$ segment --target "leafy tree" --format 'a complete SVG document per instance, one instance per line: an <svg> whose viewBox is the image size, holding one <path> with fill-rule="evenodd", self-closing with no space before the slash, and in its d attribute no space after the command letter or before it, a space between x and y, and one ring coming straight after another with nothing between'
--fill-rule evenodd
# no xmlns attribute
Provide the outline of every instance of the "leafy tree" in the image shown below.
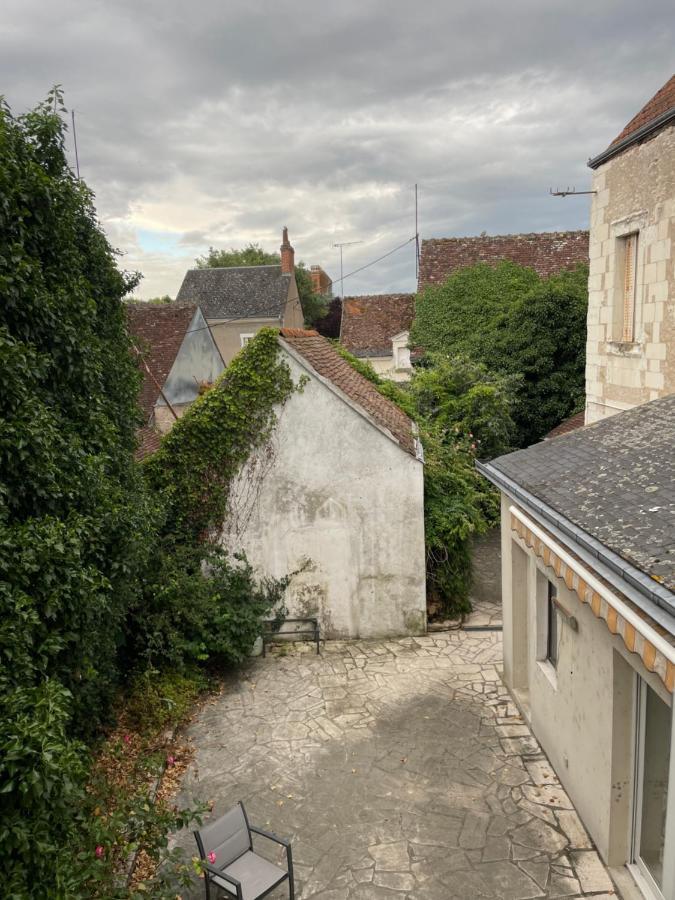
<svg viewBox="0 0 675 900"><path fill-rule="evenodd" d="M456 271L441 285L428 288L418 297L415 321L411 330L411 343L424 347L426 351L452 357L461 356L483 364L491 371L520 377L520 384L515 393L513 415L517 428L516 439L519 446L531 444L579 407L584 392L585 340L587 297L587 267L580 266L574 271L543 279L530 269L505 261L494 267L482 264Z"/></svg>
<svg viewBox="0 0 675 900"><path fill-rule="evenodd" d="M245 247L240 249L220 250L210 246L208 253L196 259L197 268L279 265L281 260L279 253L270 253L266 251L256 243L250 243ZM326 298L314 293L310 272L302 261L295 264L295 277L300 301L305 322L309 327L326 314L328 302Z"/></svg>

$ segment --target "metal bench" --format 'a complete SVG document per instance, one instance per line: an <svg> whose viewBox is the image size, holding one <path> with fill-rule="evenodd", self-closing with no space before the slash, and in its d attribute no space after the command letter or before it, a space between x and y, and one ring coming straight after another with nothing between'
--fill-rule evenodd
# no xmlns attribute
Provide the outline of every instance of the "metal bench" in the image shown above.
<svg viewBox="0 0 675 900"><path fill-rule="evenodd" d="M262 656L266 657L266 645L281 638L288 638L293 639L299 636L308 638L316 644L316 653L320 655L320 627L317 617L305 617L303 618L286 618L278 627L274 627L276 623L272 620L263 621L262 648ZM285 628L290 624L292 628Z"/></svg>

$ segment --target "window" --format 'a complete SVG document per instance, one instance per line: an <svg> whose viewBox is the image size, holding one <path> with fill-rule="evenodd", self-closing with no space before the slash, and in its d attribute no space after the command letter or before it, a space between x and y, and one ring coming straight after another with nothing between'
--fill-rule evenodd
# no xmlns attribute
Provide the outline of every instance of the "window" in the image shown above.
<svg viewBox="0 0 675 900"><path fill-rule="evenodd" d="M240 333L241 348L245 347L255 335L252 333Z"/></svg>
<svg viewBox="0 0 675 900"><path fill-rule="evenodd" d="M557 668L558 660L558 620L557 597L557 589L553 583L548 581L547 616L546 660L555 668Z"/></svg>
<svg viewBox="0 0 675 900"><path fill-rule="evenodd" d="M648 887L648 895L662 899L664 858L669 849L666 843L666 816L668 796L669 766L672 715L669 706L641 679L637 678L635 778L633 837L633 862Z"/></svg>
<svg viewBox="0 0 675 900"><path fill-rule="evenodd" d="M635 341L635 318L638 233L636 232L619 238L617 258L619 280L618 281L618 310L616 336L617 340L629 343Z"/></svg>

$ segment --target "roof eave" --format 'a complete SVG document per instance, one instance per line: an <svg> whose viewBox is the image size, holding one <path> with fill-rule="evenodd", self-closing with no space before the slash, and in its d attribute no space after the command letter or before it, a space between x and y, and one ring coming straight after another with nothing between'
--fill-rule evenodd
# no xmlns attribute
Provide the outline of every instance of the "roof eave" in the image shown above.
<svg viewBox="0 0 675 900"><path fill-rule="evenodd" d="M611 145L604 151L595 157L590 159L587 164L592 169L596 169L605 162L622 152L633 145L640 142L658 131L664 127L675 121L675 106L636 130L620 141Z"/></svg>
<svg viewBox="0 0 675 900"><path fill-rule="evenodd" d="M624 593L644 608L644 599L668 615L670 632L675 632L675 595L664 586L657 583L645 573L630 563L523 487L490 464L476 461L476 467L486 478L517 502L524 504L530 511L546 524L561 533L567 541L603 564L607 577L619 591ZM654 610L644 609L648 614L654 616Z"/></svg>

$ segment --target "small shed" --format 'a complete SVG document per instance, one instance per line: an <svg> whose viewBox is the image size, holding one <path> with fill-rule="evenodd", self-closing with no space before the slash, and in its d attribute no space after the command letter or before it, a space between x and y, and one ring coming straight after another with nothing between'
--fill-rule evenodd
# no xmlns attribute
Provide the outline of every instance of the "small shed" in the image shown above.
<svg viewBox="0 0 675 900"><path fill-rule="evenodd" d="M423 457L414 422L341 357L330 342L314 331L282 329L277 340L294 382L303 384L280 409L272 440L249 459L233 483L222 541L231 552L243 550L259 574L279 577L295 572L288 589L286 604L290 616L316 616L327 638L377 638L425 633L426 625Z"/></svg>

